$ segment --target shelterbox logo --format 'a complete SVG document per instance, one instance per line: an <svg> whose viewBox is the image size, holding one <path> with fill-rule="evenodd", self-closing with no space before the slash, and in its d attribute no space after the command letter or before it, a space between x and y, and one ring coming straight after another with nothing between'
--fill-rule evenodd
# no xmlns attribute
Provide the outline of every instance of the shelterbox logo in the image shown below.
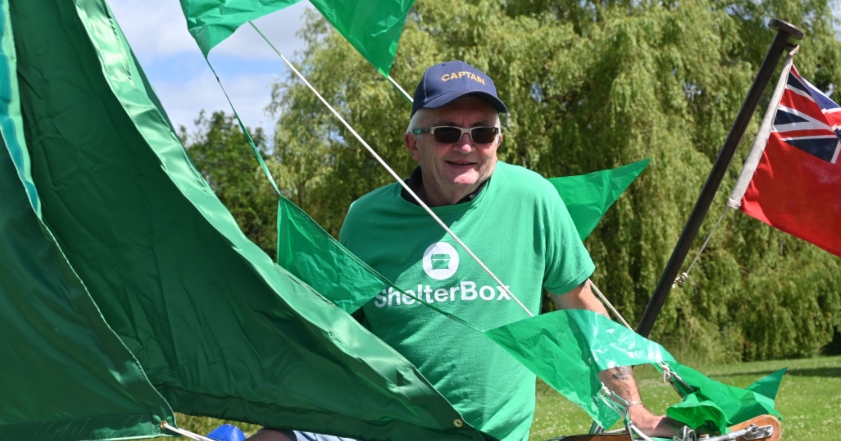
<svg viewBox="0 0 841 441"><path fill-rule="evenodd" d="M425 272L428 276L436 280L444 280L449 278L454 275L458 268L459 264L459 255L453 246L447 243L441 242L436 242L428 247L424 253L422 265Z"/></svg>
<svg viewBox="0 0 841 441"><path fill-rule="evenodd" d="M511 300L506 287L490 285L479 285L476 281L466 280L452 280L437 286L420 283L416 285L417 289L401 292L391 287L383 290L375 296L374 304L377 308L414 305L419 300L428 304L454 302L493 301L502 301ZM423 270L430 278L441 281L451 278L456 272L459 266L459 254L452 245L442 242L437 242L429 246L424 253L422 261Z"/></svg>

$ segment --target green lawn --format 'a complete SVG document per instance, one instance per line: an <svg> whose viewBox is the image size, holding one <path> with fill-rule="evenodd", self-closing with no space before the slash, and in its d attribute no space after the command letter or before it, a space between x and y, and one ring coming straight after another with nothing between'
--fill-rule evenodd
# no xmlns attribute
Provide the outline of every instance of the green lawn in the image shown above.
<svg viewBox="0 0 841 441"><path fill-rule="evenodd" d="M705 367L701 366L693 367L718 381L740 387L745 387L759 378L784 367L790 368L783 380L776 402L776 408L784 417L782 424L784 441L841 440L841 356L809 359L757 362ZM535 420L533 426L531 440L544 440L555 436L586 433L590 426L589 416L543 383L539 381ZM669 385L663 383L654 369L647 366L635 370L646 405L656 413L663 413L668 406L679 401L678 396Z"/></svg>
<svg viewBox="0 0 841 441"><path fill-rule="evenodd" d="M757 379L783 367L788 367L789 371L784 378L777 399L776 407L783 416L782 426L785 441L841 440L841 356L807 359L747 363L705 367L697 363L692 364L696 369L721 382L741 387L745 387ZM537 396L537 407L531 440L545 440L556 436L586 433L590 426L590 421L586 414L543 383L538 381ZM654 412L663 413L668 406L678 401L678 396L668 384L662 383L657 372L652 368L647 366L635 369L645 402ZM192 417L178 414L179 427L201 434L206 434L223 422L212 418ZM241 423L234 423L249 434L257 430L257 426Z"/></svg>

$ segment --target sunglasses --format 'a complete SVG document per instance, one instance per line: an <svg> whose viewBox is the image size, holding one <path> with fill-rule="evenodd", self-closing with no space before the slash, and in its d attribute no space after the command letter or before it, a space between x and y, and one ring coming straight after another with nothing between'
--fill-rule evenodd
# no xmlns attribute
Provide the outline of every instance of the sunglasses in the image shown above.
<svg viewBox="0 0 841 441"><path fill-rule="evenodd" d="M433 135L436 142L444 144L456 143L461 139L464 133L468 133L473 142L481 144L487 144L492 143L500 132L500 127L480 127L464 128L452 126L438 126L424 129L414 129L411 133L418 135L429 132Z"/></svg>

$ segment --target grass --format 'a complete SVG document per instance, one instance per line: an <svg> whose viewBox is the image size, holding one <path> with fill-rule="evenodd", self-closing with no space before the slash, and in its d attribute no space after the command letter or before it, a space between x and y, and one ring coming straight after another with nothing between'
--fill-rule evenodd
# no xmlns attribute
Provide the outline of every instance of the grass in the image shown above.
<svg viewBox="0 0 841 441"><path fill-rule="evenodd" d="M782 424L785 441L841 440L841 356L806 359L745 363L706 367L694 362L693 367L718 381L740 387L745 387L759 378L784 367L790 368L783 380L776 402L776 408L784 417ZM538 382L537 393L537 406L530 440L539 441L562 435L585 433L590 429L590 419L585 413L542 382ZM678 396L668 384L662 383L656 371L652 367L644 366L634 370L646 405L656 413L664 413L668 406L679 401ZM196 417L177 414L178 427L200 434L206 434L226 421L205 417ZM250 435L260 428L255 425L230 421Z"/></svg>
<svg viewBox="0 0 841 441"><path fill-rule="evenodd" d="M806 359L758 362L705 367L696 364L696 369L720 382L740 387L745 387L761 377L784 367L790 368L782 381L775 407L783 416L782 427L785 441L841 440L841 356ZM585 433L589 430L591 420L586 414L545 384L539 381L535 420L532 427L531 440L545 440L556 436ZM669 384L662 383L656 371L646 365L635 370L644 400L649 408L656 413L664 413L668 406L680 400Z"/></svg>

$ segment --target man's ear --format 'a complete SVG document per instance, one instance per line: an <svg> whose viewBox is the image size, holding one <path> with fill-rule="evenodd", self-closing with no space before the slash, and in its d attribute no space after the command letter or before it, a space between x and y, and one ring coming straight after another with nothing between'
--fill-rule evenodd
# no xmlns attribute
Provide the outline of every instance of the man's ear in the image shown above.
<svg viewBox="0 0 841 441"><path fill-rule="evenodd" d="M418 150L417 139L415 135L409 132L405 132L403 137L404 143L406 147L410 152L412 156L415 161L420 161L420 155Z"/></svg>

